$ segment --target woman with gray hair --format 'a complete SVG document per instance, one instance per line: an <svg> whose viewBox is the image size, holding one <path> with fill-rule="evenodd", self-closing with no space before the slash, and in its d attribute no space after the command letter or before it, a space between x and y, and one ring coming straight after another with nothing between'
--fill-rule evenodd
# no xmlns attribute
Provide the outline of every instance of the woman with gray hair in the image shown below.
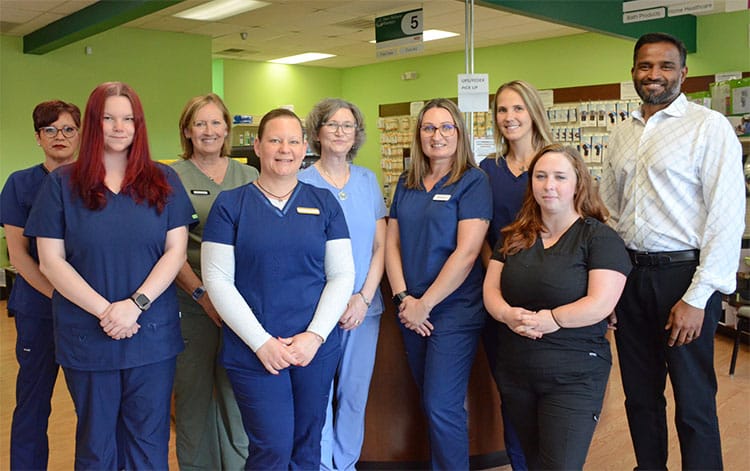
<svg viewBox="0 0 750 471"><path fill-rule="evenodd" d="M346 309L340 320L342 354L332 386L321 443L321 469L354 469L359 458L364 438L365 408L373 369L383 303L379 287L384 269L385 223L385 207L377 180L373 172L363 167L352 165L352 160L365 139L365 134L362 114L355 105L340 99L328 98L318 102L306 119L307 135L312 148L321 157L317 162L300 173L299 180L330 191L338 200L343 210L350 233L355 267L355 285Z"/></svg>

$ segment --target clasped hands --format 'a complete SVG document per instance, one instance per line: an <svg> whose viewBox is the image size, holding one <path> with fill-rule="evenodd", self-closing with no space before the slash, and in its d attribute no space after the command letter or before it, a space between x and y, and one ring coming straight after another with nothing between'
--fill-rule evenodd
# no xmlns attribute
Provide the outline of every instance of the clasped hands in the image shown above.
<svg viewBox="0 0 750 471"><path fill-rule="evenodd" d="M503 322L516 334L533 339L539 339L545 334L555 332L561 328L553 321L551 313L549 309L545 309L538 311L532 311L519 307L511 307L508 312L504 315Z"/></svg>
<svg viewBox="0 0 750 471"><path fill-rule="evenodd" d="M318 335L312 332L302 332L289 338L273 337L266 341L255 353L258 358L269 373L278 375L279 371L291 366L300 366L305 367L311 362L324 340Z"/></svg>
<svg viewBox="0 0 750 471"><path fill-rule="evenodd" d="M410 295L403 299L398 309L398 316L402 324L409 329L424 337L430 336L434 328L430 321L428 320L431 309L422 299L417 299Z"/></svg>
<svg viewBox="0 0 750 471"><path fill-rule="evenodd" d="M126 338L130 338L138 332L140 325L136 322L142 311L138 307L131 299L126 299L109 304L107 308L102 313L100 319L100 325L106 334L114 340L118 340Z"/></svg>

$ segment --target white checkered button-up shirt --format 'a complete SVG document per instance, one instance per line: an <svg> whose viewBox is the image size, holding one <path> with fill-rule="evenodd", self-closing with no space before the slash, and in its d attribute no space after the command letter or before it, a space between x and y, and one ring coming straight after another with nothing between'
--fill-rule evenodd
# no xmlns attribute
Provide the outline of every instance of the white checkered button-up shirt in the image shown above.
<svg viewBox="0 0 750 471"><path fill-rule="evenodd" d="M682 94L666 108L657 112L645 123L640 111L635 111L629 119L618 124L611 133L607 155L603 163L602 196L611 214L610 223L624 240L629 249L654 252L700 249L700 262L690 286L682 299L692 306L703 308L713 291L728 293L734 292L745 216L745 192L740 143L728 120L720 113L690 102Z"/></svg>

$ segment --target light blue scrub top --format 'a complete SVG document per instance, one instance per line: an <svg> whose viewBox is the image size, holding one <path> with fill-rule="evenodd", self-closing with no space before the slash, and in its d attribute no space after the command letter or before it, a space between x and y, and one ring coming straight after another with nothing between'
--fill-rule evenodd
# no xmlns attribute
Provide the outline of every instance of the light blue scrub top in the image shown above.
<svg viewBox="0 0 750 471"><path fill-rule="evenodd" d="M299 180L330 191L342 207L350 233L355 267L355 280L353 293L359 292L364 285L371 262L376 223L387 214L381 191L374 173L368 169L351 164L350 169L350 177L343 189L347 196L343 201L339 197L339 190L324 179L313 165L300 172L298 176ZM384 309L379 285L371 300L371 304L367 312L367 316L380 315Z"/></svg>

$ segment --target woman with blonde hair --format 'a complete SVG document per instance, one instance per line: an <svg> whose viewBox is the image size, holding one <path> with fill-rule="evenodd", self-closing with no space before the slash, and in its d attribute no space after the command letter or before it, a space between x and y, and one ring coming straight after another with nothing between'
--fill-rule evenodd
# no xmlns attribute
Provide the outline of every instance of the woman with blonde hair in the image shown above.
<svg viewBox="0 0 750 471"><path fill-rule="evenodd" d="M433 469L469 469L468 428L464 402L471 368L486 314L481 299L482 268L479 255L491 215L491 195L487 177L475 164L462 114L451 100L435 99L425 104L419 114L411 151L412 165L399 179L392 204L387 228L386 269L397 307L409 365L420 393L428 424Z"/></svg>
<svg viewBox="0 0 750 471"><path fill-rule="evenodd" d="M493 200L493 215L482 252L482 258L486 267L500 234L500 230L513 221L520 208L527 186L529 164L534 155L546 145L552 142L550 127L544 106L537 90L526 81L516 80L501 85L496 91L493 102L493 119L496 153L480 162L480 168L487 173L492 190ZM501 401L501 407L506 451L513 469L517 471L527 469L520 444L511 424L506 419L505 406ZM497 348L495 332L497 328L496 321L489 316L482 335L483 343L491 371L493 371Z"/></svg>
<svg viewBox="0 0 750 471"><path fill-rule="evenodd" d="M221 338L221 319L203 285L200 268L200 249L205 221L214 202L220 193L249 183L257 178L259 172L253 167L237 162L228 156L230 150L231 118L226 106L218 95L210 93L189 99L181 114L178 127L183 153L180 160L172 165L181 180L198 216L199 222L190 229L188 236L187 259L176 279L181 316L180 321L185 350L178 356L174 385L177 459L181 469L237 469L244 465L248 454L248 441L232 389L224 369L217 361Z"/></svg>

